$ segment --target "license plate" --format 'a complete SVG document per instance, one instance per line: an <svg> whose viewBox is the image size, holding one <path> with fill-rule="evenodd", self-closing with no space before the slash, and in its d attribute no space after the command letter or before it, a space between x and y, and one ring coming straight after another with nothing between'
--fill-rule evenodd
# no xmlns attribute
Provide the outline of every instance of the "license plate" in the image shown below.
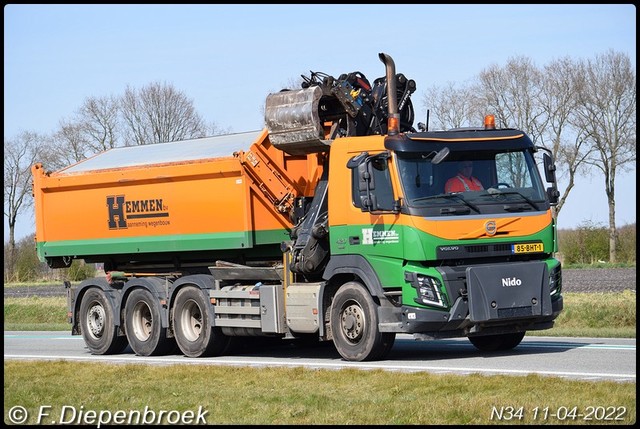
<svg viewBox="0 0 640 429"><path fill-rule="evenodd" d="M513 253L518 254L522 253L526 253L543 252L544 248L542 243L525 243L521 244L513 244Z"/></svg>

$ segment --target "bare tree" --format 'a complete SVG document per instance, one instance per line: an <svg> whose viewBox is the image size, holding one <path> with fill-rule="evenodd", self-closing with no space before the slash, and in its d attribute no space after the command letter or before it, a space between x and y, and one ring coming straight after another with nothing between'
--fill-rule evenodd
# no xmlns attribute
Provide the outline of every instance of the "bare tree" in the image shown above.
<svg viewBox="0 0 640 429"><path fill-rule="evenodd" d="M592 153L584 162L602 171L609 210L609 245L610 262L616 263L617 234L615 219L615 181L618 170L625 171L635 166L636 156L636 74L627 55L610 50L594 59L580 62L577 80L582 87L578 95L578 105L572 118L575 128L585 130L585 141L592 146Z"/></svg>
<svg viewBox="0 0 640 429"><path fill-rule="evenodd" d="M540 130L544 129L547 118L541 106L537 103L542 91L542 74L529 58L521 56L509 59L505 67L492 66L480 72L478 93L482 95L486 111L495 113L496 125L500 127L511 127L526 130L535 144L541 139Z"/></svg>
<svg viewBox="0 0 640 429"><path fill-rule="evenodd" d="M8 272L12 272L15 259L15 228L17 220L24 210L32 205L31 166L38 160L40 147L43 138L36 133L23 131L14 139L4 141L4 214L8 221L9 233L9 249L8 253L9 259L5 266L5 278Z"/></svg>
<svg viewBox="0 0 640 429"><path fill-rule="evenodd" d="M52 156L49 163L46 168L55 170L78 162L84 159L92 153L88 142L82 130L82 126L78 123L61 121L59 130L55 132L51 140L51 152Z"/></svg>
<svg viewBox="0 0 640 429"><path fill-rule="evenodd" d="M195 110L191 100L168 84L153 83L137 91L128 86L121 100L122 114L128 139L127 145L139 145L175 141L206 136L207 126Z"/></svg>
<svg viewBox="0 0 640 429"><path fill-rule="evenodd" d="M90 156L117 146L119 129L119 100L113 97L88 97L71 119L64 119L60 121L59 128L53 135L51 149L52 157L47 167L55 169L64 167L82 160Z"/></svg>
<svg viewBox="0 0 640 429"><path fill-rule="evenodd" d="M430 113L439 128L444 130L466 126L479 126L482 122L483 115L478 105L478 98L470 85L456 86L455 83L450 82L442 89L433 86L426 92L423 98L424 104Z"/></svg>
<svg viewBox="0 0 640 429"><path fill-rule="evenodd" d="M584 130L573 127L570 121L571 114L576 109L577 95L582 90L576 79L577 64L569 58L564 58L552 61L543 68L541 85L542 89L537 100L546 116L545 127L537 130L541 138L542 145L551 151L555 158L561 175L566 175L568 184L561 192L558 204L555 208L556 215L560 212L575 184L575 177L581 169L586 173L584 160L590 153L590 148L584 142Z"/></svg>
<svg viewBox="0 0 640 429"><path fill-rule="evenodd" d="M78 112L77 119L81 130L93 153L101 152L118 146L119 115L120 109L119 99L110 96L101 98L91 97L87 98Z"/></svg>

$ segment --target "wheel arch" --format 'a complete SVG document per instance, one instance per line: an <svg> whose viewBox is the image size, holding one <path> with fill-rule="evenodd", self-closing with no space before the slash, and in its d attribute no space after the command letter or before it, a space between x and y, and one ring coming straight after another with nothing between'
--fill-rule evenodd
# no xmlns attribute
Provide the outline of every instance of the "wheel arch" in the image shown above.
<svg viewBox="0 0 640 429"><path fill-rule="evenodd" d="M324 271L323 278L328 281L329 285L342 284L347 281L353 280L361 282L367 289L371 295L379 300L385 298L383 289L377 274L368 261L361 255L339 255L332 256ZM333 286L328 288L334 294Z"/></svg>
<svg viewBox="0 0 640 429"><path fill-rule="evenodd" d="M122 297L120 301L119 314L120 323L124 320L124 311L128 298L133 291L139 289L146 289L160 302L161 326L163 328L169 328L168 293L170 286L167 280L156 278L132 278L125 283L122 289Z"/></svg>
<svg viewBox="0 0 640 429"><path fill-rule="evenodd" d="M114 317L114 323L119 329L119 335L123 335L122 326L121 312L120 308L122 301L120 298L120 290L112 288L105 278L96 277L82 281L76 288L74 297L73 308L70 308L72 315L72 334L79 335L81 332L79 324L79 315L82 301L87 291L92 288L97 288L102 290L112 307L114 315L118 315L118 317Z"/></svg>
<svg viewBox="0 0 640 429"><path fill-rule="evenodd" d="M186 287L193 286L198 287L206 299L206 302L210 300L208 293L209 290L217 288L213 276L205 274L194 274L177 279L174 283L168 298L169 304L169 311L173 318L173 314L175 302L178 293ZM206 310L209 316L209 320L214 320L214 315L213 306L209 305Z"/></svg>

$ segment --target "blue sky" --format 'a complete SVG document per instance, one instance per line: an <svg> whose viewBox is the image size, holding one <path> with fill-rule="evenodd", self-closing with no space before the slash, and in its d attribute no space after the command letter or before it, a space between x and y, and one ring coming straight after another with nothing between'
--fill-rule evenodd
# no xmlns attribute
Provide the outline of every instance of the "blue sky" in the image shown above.
<svg viewBox="0 0 640 429"><path fill-rule="evenodd" d="M267 93L278 91L311 70L335 75L359 70L371 80L384 75L384 66L377 56L381 51L393 57L397 70L418 83L413 97L417 122L426 118L426 109L421 100L427 87L466 82L491 65L503 66L511 57L526 56L539 66L559 57L591 58L610 49L627 54L636 68L636 8L633 4L569 5L417 5L323 4L305 5L259 4L195 5L28 5L10 4L4 6L4 136L11 139L24 130L47 134L55 131L61 119L70 118L87 97L121 95L127 86L139 88L153 82L167 82L193 100L197 112L207 121L234 132L257 130L263 128L263 106ZM593 178L580 178L559 216L560 227L573 228L587 221L607 225L608 213L602 178L594 171ZM636 169L617 178L616 219L618 226L636 221ZM34 231L32 214L27 212L17 225L17 239Z"/></svg>

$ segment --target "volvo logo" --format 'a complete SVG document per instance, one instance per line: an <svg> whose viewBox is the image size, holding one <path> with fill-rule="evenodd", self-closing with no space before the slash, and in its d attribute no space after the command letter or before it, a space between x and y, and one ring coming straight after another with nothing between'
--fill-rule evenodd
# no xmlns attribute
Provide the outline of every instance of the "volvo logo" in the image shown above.
<svg viewBox="0 0 640 429"><path fill-rule="evenodd" d="M485 230L488 236L493 236L496 234L497 230L496 222L492 220L485 222Z"/></svg>
<svg viewBox="0 0 640 429"><path fill-rule="evenodd" d="M458 246L441 246L440 245L439 250L444 252L447 251L456 251L460 250L460 247Z"/></svg>

